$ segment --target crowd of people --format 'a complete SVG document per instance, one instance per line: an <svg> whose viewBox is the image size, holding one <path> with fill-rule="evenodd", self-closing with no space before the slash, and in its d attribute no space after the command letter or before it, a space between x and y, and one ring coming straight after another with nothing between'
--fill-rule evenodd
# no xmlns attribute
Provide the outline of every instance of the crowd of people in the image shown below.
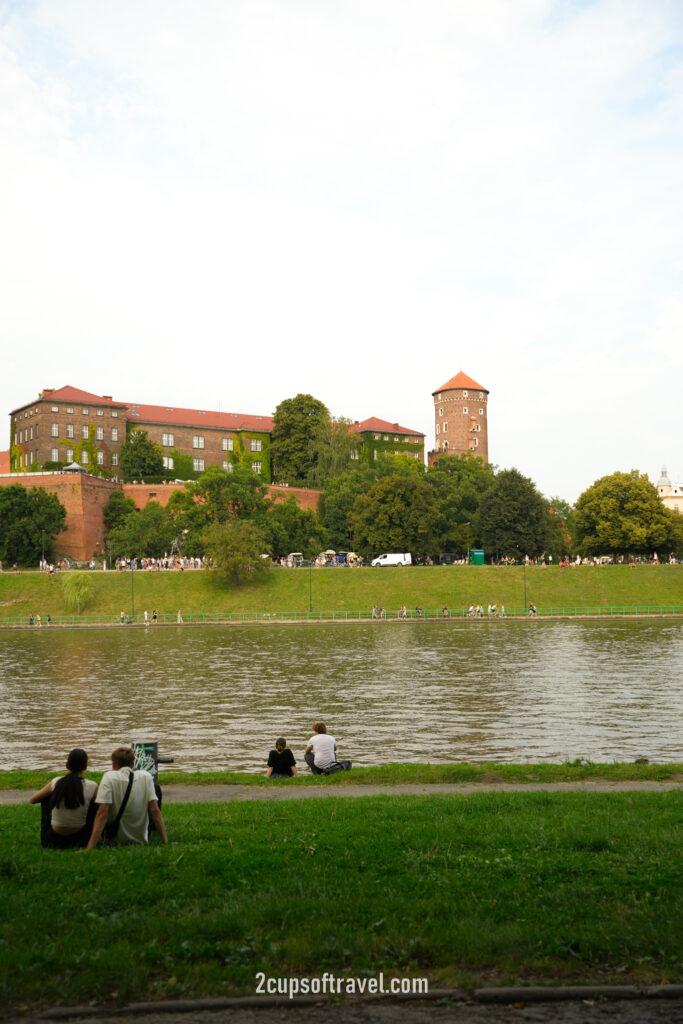
<svg viewBox="0 0 683 1024"><path fill-rule="evenodd" d="M88 755L83 748L73 748L67 757L65 774L53 779L29 798L29 803L41 805L40 839L43 848L92 850L102 841L114 845L147 844L150 831L155 830L164 845L168 842L167 830L161 810L162 794L158 783L149 771L135 767L135 752L130 746L119 746L111 754L111 770L105 772L99 784L84 777L88 764ZM352 769L352 762L337 760L337 741L328 731L324 722L318 721L311 725L312 734L305 746L303 758L314 775L328 775ZM266 778L277 779L298 777L296 760L284 737L279 736L267 758Z"/></svg>

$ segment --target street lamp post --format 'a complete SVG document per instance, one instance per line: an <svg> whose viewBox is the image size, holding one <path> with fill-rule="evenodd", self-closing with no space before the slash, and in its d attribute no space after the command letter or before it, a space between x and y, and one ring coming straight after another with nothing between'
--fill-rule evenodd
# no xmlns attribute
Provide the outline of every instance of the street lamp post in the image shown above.
<svg viewBox="0 0 683 1024"><path fill-rule="evenodd" d="M470 523L469 521L463 524L467 526L467 557L466 564L469 564L470 552Z"/></svg>
<svg viewBox="0 0 683 1024"><path fill-rule="evenodd" d="M132 608L131 619L134 620L134 581L135 559L131 558L130 562L131 574L131 592Z"/></svg>
<svg viewBox="0 0 683 1024"><path fill-rule="evenodd" d="M526 560L523 563L524 588L524 606L525 614L526 616L527 604L527 600L526 577Z"/></svg>
<svg viewBox="0 0 683 1024"><path fill-rule="evenodd" d="M312 558L309 562L309 613L312 612Z"/></svg>

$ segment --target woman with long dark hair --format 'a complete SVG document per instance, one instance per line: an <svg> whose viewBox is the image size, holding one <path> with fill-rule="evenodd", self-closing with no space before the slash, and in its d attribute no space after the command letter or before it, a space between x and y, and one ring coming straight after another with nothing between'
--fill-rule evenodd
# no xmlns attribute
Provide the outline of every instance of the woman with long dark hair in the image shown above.
<svg viewBox="0 0 683 1024"><path fill-rule="evenodd" d="M41 803L41 845L46 848L77 848L87 846L97 805L93 802L98 788L95 782L82 778L88 764L87 752L80 748L74 748L69 754L66 764L68 774L52 780L42 789L32 795L29 803Z"/></svg>

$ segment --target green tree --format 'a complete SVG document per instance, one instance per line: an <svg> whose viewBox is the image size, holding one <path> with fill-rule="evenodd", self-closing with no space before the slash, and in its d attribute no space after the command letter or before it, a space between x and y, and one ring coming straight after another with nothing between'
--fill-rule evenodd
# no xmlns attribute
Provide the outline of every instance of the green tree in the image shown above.
<svg viewBox="0 0 683 1024"><path fill-rule="evenodd" d="M171 550L175 532L175 527L169 515L159 502L150 501L143 509L125 517L120 525L110 530L107 536L107 545L112 558L149 557L160 557Z"/></svg>
<svg viewBox="0 0 683 1024"><path fill-rule="evenodd" d="M228 521L214 523L207 528L204 535L204 548L210 566L216 570L219 576L238 586L247 579L252 579L262 575L267 571L268 562L260 556L264 553L265 540L261 531L251 523L236 519Z"/></svg>
<svg viewBox="0 0 683 1024"><path fill-rule="evenodd" d="M495 483L495 471L493 466L486 463L479 457L468 451L462 455L442 455L427 471L427 479L433 488L440 515L437 531L439 550L465 554L468 548L477 547L480 542L476 527L479 508L482 497Z"/></svg>
<svg viewBox="0 0 683 1024"><path fill-rule="evenodd" d="M540 555L549 547L552 532L548 505L531 480L514 468L498 472L493 484L482 497L476 521L477 533L486 552L499 557L510 556L520 559L527 554L533 557Z"/></svg>
<svg viewBox="0 0 683 1024"><path fill-rule="evenodd" d="M344 473L349 472L354 463L354 453L359 453L360 441L358 435L350 431L353 421L343 417L332 420L322 417L315 426L311 441L312 464L308 477L309 485L319 488L324 487L330 480Z"/></svg>
<svg viewBox="0 0 683 1024"><path fill-rule="evenodd" d="M196 482L187 484L186 489L206 510L209 522L223 522L229 519L252 517L261 513L268 507L267 502L268 489L261 477L256 474L245 463L239 462L233 465L233 471L229 472L217 466L212 466L202 473Z"/></svg>
<svg viewBox="0 0 683 1024"><path fill-rule="evenodd" d="M417 560L436 553L437 546L436 529L440 517L431 486L423 479L411 476L387 476L376 482L367 493L359 496L356 500L351 517L354 530L354 549L364 557L384 551L395 552L409 552Z"/></svg>
<svg viewBox="0 0 683 1024"><path fill-rule="evenodd" d="M0 560L6 563L16 563L22 566L37 565L43 555L49 560L54 557L54 539L64 529L66 510L55 494L49 494L43 487L27 489L18 484L0 488Z"/></svg>
<svg viewBox="0 0 683 1024"><path fill-rule="evenodd" d="M93 601L93 585L91 576L85 571L71 570L62 577L62 587L66 606L71 610L75 610L79 616L84 608Z"/></svg>
<svg viewBox="0 0 683 1024"><path fill-rule="evenodd" d="M336 550L352 550L354 525L351 518L357 498L368 491L376 481L371 467L362 465L356 469L329 480L319 499L318 508L318 517L322 526L327 533L330 546Z"/></svg>
<svg viewBox="0 0 683 1024"><path fill-rule="evenodd" d="M575 539L575 512L571 504L557 496L549 498L549 510L551 517L551 535L550 548L555 558L559 558L574 551Z"/></svg>
<svg viewBox="0 0 683 1024"><path fill-rule="evenodd" d="M122 490L117 488L112 493L108 501L103 510L103 518L105 530L109 531L119 526L121 526L127 517L136 512L136 507L133 498L126 496Z"/></svg>
<svg viewBox="0 0 683 1024"><path fill-rule="evenodd" d="M301 509L294 496L290 495L285 501L276 501L271 503L267 511L258 517L257 524L263 533L268 549L274 557L281 557L293 551L300 551L309 559L325 548L327 543L327 535L314 512L308 509Z"/></svg>
<svg viewBox="0 0 683 1024"><path fill-rule="evenodd" d="M322 402L307 394L299 394L283 401L276 407L271 438L271 457L273 469L273 480L294 485L304 485L312 479L319 459L321 441L330 422L329 410Z"/></svg>
<svg viewBox="0 0 683 1024"><path fill-rule="evenodd" d="M140 430L131 430L121 448L120 459L120 465L123 476L126 481L151 477L163 477L164 471L162 449L150 440L146 431Z"/></svg>
<svg viewBox="0 0 683 1024"><path fill-rule="evenodd" d="M580 495L575 507L576 538L580 553L584 555L650 554L656 551L665 553L677 547L679 534L676 515L662 505L656 490L645 475L634 470L629 473L617 472L599 479Z"/></svg>

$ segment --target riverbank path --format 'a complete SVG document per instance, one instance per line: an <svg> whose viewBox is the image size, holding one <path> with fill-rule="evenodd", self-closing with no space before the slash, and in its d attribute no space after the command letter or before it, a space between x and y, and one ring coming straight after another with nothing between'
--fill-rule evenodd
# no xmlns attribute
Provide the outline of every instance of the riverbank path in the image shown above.
<svg viewBox="0 0 683 1024"><path fill-rule="evenodd" d="M597 781L542 783L526 783L414 784L384 785L370 784L330 784L323 781L315 785L300 785L297 780L269 785L163 785L164 804L179 803L219 803L239 801L346 798L386 795L392 796L469 795L497 792L514 793L542 792L555 793L577 792L590 793L623 792L650 792L683 791L683 778L665 781ZM0 790L0 806L26 803L31 790Z"/></svg>

